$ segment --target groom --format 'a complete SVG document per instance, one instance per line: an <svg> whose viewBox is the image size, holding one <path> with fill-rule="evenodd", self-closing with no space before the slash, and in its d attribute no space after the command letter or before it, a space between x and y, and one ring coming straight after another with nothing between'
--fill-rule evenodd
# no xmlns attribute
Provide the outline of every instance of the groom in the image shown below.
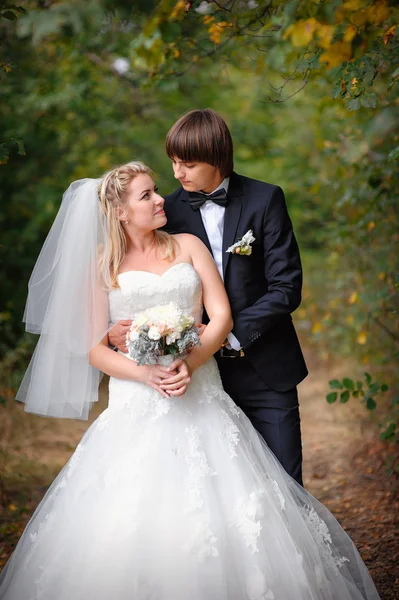
<svg viewBox="0 0 399 600"><path fill-rule="evenodd" d="M302 273L299 252L281 188L241 176L233 171L233 144L229 130L223 119L212 109L190 111L181 117L173 126L167 135L166 150L173 163L174 174L181 184L180 188L164 199L169 233L191 233L200 238L211 252L225 285L232 311L234 327L225 344L216 356L224 388L249 418L288 473L302 485L302 458L299 407L296 386L308 373L292 321L291 314L301 302ZM254 240L248 246L230 249L251 229ZM118 346L123 345L114 332L110 331L110 341Z"/></svg>

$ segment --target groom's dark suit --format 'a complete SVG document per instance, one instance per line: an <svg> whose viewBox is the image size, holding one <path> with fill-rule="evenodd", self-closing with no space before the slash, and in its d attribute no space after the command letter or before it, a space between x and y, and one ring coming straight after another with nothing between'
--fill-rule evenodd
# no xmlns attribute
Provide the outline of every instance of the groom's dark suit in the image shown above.
<svg viewBox="0 0 399 600"><path fill-rule="evenodd" d="M225 389L251 420L290 475L301 482L301 447L300 426L296 386L308 373L292 321L291 314L299 305L301 300L302 273L299 252L281 188L232 173L230 178L227 205L224 218L223 251L223 266L224 282L231 306L234 323L233 333L242 345L244 357L224 358L216 355ZM197 235L212 252L199 210L195 211L190 207L187 193L182 187L164 199L168 221L166 229L172 233L189 233ZM251 228L255 238L250 256L227 253L226 249L244 235Z"/></svg>

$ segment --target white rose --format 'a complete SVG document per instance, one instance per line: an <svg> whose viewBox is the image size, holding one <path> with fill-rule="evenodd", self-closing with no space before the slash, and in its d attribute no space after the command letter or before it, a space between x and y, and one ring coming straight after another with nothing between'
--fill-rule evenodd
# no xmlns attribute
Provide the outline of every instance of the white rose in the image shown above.
<svg viewBox="0 0 399 600"><path fill-rule="evenodd" d="M161 335L156 327L151 327L148 332L148 337L153 340L159 340L161 337Z"/></svg>
<svg viewBox="0 0 399 600"><path fill-rule="evenodd" d="M128 338L133 342L137 340L139 337L139 333L135 330L131 331L130 332L128 335Z"/></svg>

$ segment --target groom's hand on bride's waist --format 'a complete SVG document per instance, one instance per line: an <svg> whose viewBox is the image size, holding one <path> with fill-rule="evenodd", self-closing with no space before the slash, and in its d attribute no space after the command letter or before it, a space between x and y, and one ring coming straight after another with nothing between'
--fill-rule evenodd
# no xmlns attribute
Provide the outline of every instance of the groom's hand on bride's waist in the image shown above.
<svg viewBox="0 0 399 600"><path fill-rule="evenodd" d="M131 320L121 320L109 331L108 336L109 344L115 347L123 353L127 353L128 351L126 344L126 335L130 329L132 322Z"/></svg>

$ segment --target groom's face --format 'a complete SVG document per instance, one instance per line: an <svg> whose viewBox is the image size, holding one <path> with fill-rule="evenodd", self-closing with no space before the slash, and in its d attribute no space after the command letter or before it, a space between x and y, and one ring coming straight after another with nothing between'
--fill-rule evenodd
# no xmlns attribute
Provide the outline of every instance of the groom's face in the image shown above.
<svg viewBox="0 0 399 600"><path fill-rule="evenodd" d="M173 169L175 178L179 180L182 186L188 192L201 191L208 193L212 192L219 186L223 179L219 168L203 162L186 162L175 157L172 161Z"/></svg>

